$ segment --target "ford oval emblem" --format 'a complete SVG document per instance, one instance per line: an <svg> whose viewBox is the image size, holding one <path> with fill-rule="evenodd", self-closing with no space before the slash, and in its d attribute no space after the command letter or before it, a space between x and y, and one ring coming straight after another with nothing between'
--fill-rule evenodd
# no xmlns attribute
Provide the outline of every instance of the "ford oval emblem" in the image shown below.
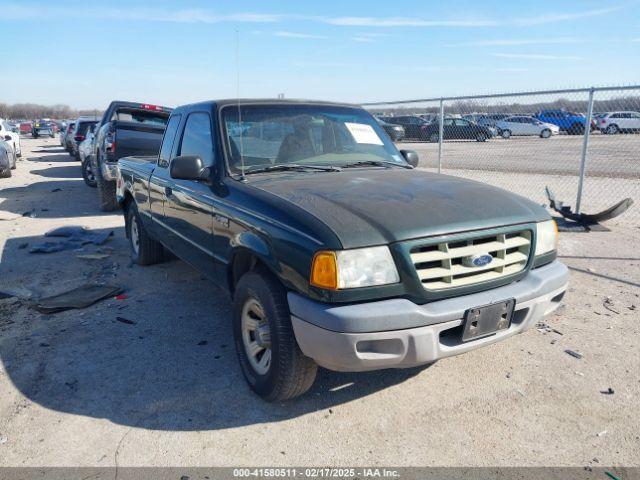
<svg viewBox="0 0 640 480"><path fill-rule="evenodd" d="M483 254L478 254L470 256L464 258L464 263L468 266L481 267L490 264L493 260L492 254L486 253L481 253Z"/></svg>

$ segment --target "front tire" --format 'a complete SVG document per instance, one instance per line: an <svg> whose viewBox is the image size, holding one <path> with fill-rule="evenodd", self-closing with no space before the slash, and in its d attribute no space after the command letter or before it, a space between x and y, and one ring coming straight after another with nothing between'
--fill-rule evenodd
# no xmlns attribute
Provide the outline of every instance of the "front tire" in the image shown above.
<svg viewBox="0 0 640 480"><path fill-rule="evenodd" d="M439 141L439 134L435 133L434 133L429 136L429 141L432 143L438 143Z"/></svg>
<svg viewBox="0 0 640 480"><path fill-rule="evenodd" d="M274 402L287 400L303 394L311 387L315 380L317 369L316 363L302 353L295 339L284 287L267 271L252 271L242 276L237 285L234 296L233 315L233 327L236 349L243 373L251 389L266 401Z"/></svg>
<svg viewBox="0 0 640 480"><path fill-rule="evenodd" d="M483 132L479 132L476 134L476 138L475 138L477 142L485 142L487 139L487 134Z"/></svg>
<svg viewBox="0 0 640 480"><path fill-rule="evenodd" d="M550 137L552 133L550 129L545 129L540 133L540 137L545 139Z"/></svg>
<svg viewBox="0 0 640 480"><path fill-rule="evenodd" d="M613 124L610 124L606 129L606 133L611 135L619 133L619 129L617 125Z"/></svg>
<svg viewBox="0 0 640 480"><path fill-rule="evenodd" d="M501 135L503 139L509 139L511 136L511 131L507 129L503 130L502 129Z"/></svg>
<svg viewBox="0 0 640 480"><path fill-rule="evenodd" d="M126 225L125 223L126 234L130 244L131 258L134 263L141 266L150 265L158 263L162 260L163 248L161 244L149 236L142 223L135 203L130 203L129 207L126 212Z"/></svg>

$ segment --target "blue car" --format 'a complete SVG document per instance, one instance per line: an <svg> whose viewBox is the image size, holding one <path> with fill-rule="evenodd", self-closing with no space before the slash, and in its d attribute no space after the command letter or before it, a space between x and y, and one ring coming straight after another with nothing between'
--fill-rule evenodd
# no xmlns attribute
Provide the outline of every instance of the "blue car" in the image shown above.
<svg viewBox="0 0 640 480"><path fill-rule="evenodd" d="M586 122L586 117L582 114L577 113L564 110L542 110L535 115L536 118L543 122L553 124L558 126L560 130L573 135L579 135L584 134ZM593 121L590 128L593 129Z"/></svg>

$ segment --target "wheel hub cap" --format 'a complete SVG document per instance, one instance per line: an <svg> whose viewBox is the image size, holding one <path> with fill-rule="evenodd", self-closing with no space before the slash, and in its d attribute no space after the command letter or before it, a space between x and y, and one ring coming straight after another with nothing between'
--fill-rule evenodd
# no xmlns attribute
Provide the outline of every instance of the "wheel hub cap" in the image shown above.
<svg viewBox="0 0 640 480"><path fill-rule="evenodd" d="M249 298L243 307L241 322L242 338L244 347L249 363L256 373L263 375L269 371L272 353L271 348L270 328L262 306L255 298Z"/></svg>

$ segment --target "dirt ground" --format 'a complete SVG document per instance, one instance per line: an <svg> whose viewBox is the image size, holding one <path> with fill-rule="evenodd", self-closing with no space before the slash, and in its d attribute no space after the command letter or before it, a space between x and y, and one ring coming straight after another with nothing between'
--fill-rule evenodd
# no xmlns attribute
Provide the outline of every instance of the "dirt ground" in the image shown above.
<svg viewBox="0 0 640 480"><path fill-rule="evenodd" d="M0 466L230 466L253 465L527 466L540 465L567 466L640 465L640 230L639 221L625 222L623 217L608 224L612 232L561 233L560 256L571 269L571 283L563 308L546 321L557 332L535 329L500 343L420 369L351 374L321 371L317 383L306 396L285 404L268 404L253 395L243 380L231 339L229 298L178 259L147 268L130 265L121 215L99 213L95 192L81 181L79 164L62 151L57 139L23 139L23 158L13 176L0 182L0 291L14 296L0 301ZM32 300L96 280L124 287L127 299L108 299L86 309L46 315L29 308ZM81 225L115 234L104 246L85 246L84 250L32 255L29 250L51 227ZM106 252L106 258L86 259L78 255ZM583 354L581 360L567 354L566 348Z"/></svg>

